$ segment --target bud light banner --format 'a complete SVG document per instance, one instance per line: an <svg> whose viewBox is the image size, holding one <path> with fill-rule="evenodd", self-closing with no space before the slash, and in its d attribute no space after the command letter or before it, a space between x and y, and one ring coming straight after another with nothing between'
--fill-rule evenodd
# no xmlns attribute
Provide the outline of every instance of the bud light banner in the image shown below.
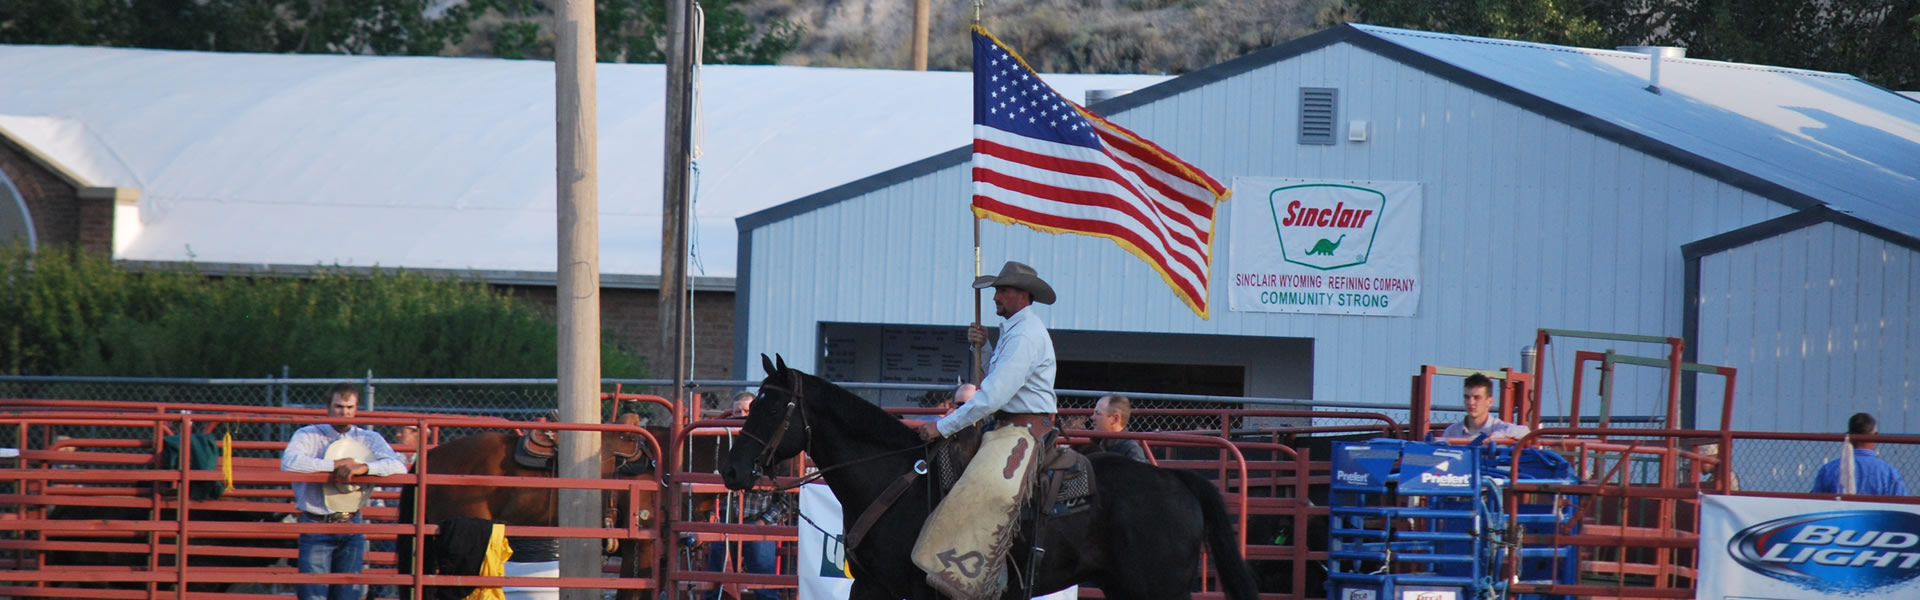
<svg viewBox="0 0 1920 600"><path fill-rule="evenodd" d="M1420 296L1421 187L1417 182L1365 182L1241 177L1234 180L1227 286L1230 310L1246 312L1278 312L1386 316L1414 316Z"/></svg>
<svg viewBox="0 0 1920 600"><path fill-rule="evenodd" d="M1697 600L1920 598L1920 506L1876 503L1718 496L1703 496L1700 538L1700 578Z"/></svg>

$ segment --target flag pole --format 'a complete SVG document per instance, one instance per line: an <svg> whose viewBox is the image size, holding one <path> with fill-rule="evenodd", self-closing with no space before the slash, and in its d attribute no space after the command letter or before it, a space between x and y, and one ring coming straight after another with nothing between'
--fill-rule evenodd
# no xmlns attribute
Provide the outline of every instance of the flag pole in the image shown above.
<svg viewBox="0 0 1920 600"><path fill-rule="evenodd" d="M980 246L980 218L976 214L973 220L973 250L974 276L976 280L983 275L982 270ZM972 349L973 359L973 381L976 385L984 381L984 365L982 357L983 345L973 345ZM976 289L974 293L974 316L973 323L980 323L982 312L981 290Z"/></svg>
<svg viewBox="0 0 1920 600"><path fill-rule="evenodd" d="M975 276L976 280L983 275L981 262L980 241L980 218L979 214L974 214L973 225L973 259ZM984 382L983 345L974 345L972 349L973 357L973 382L977 385ZM974 318L973 323L981 323L982 307L981 290L976 289L974 293ZM973 0L974 16L973 23L977 28L981 23L981 16L984 0Z"/></svg>

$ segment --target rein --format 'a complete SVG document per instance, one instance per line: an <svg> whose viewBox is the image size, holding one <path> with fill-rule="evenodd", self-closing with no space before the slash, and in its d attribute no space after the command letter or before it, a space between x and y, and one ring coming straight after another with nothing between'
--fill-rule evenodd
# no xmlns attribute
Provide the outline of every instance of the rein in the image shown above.
<svg viewBox="0 0 1920 600"><path fill-rule="evenodd" d="M767 389L788 395L790 400L780 424L769 438L762 439L743 428L739 434L762 443L763 450L753 465L757 471L772 463L777 447L789 430L796 412L804 401L804 395L800 393L799 372L790 372L791 383L786 387L775 385L762 385ZM932 442L923 443L877 454L870 455L841 464L819 468L791 483L782 485L769 473L761 472L760 476L774 483L770 492L785 492L822 479L828 472L917 450L923 450L931 446ZM811 453L811 426L802 410L799 414L806 440L803 445L803 451ZM920 475L925 473L925 464L923 460L914 468Z"/></svg>
<svg viewBox="0 0 1920 600"><path fill-rule="evenodd" d="M785 415L776 431L765 441L742 429L741 434L763 443L763 452L754 464L757 474L773 483L772 489L754 490L758 493L775 494L774 501L786 507L790 501L784 492L821 480L829 472L915 451L924 451L936 442L927 442L870 455L839 464L820 468L788 484L780 484L773 475L764 471L763 467L771 464L776 447L790 428L795 412L803 401L798 371L792 373L790 387L763 384L763 388L783 393L790 397ZM928 462L924 459L915 462L912 468L895 479L860 516L840 537L846 551L844 555L849 561L858 562L853 553L870 529L916 479L928 473ZM806 438L802 450L811 453L811 427L804 412L799 412ZM826 533L824 529L806 519L809 525ZM806 517L795 507L791 507L794 513Z"/></svg>

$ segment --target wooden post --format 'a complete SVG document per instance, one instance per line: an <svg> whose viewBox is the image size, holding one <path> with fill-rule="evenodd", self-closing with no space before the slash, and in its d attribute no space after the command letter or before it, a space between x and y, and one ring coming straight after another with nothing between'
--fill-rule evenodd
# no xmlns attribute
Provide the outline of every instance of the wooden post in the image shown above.
<svg viewBox="0 0 1920 600"><path fill-rule="evenodd" d="M674 381L670 397L675 406L669 433L677 439L687 421L698 419L701 406L687 397L687 311L691 309L687 289L689 205L693 115L692 88L695 37L693 29L695 0L667 0L666 93L663 159L663 223L659 306L660 346L659 360L672 372L664 375ZM682 518L679 483L669 480L664 487L667 528ZM675 536L663 536L666 550L655 554L665 559L657 572L664 583L678 567L670 557L677 556ZM661 467L670 478L679 469L680 453L668 452ZM680 590L667 590L668 595L678 595Z"/></svg>
<svg viewBox="0 0 1920 600"><path fill-rule="evenodd" d="M595 12L593 0L563 0L556 14L556 44L555 49L558 255L556 297L558 324L558 390L562 422L600 424L599 396L600 368L596 146ZM559 474L560 478L599 479L599 434L595 432L563 432L559 437ZM565 539L561 547L561 571L563 577L599 577L604 563L597 539ZM600 527L599 493L592 490L560 490L559 527ZM599 589L566 589L561 596L567 600L598 600Z"/></svg>
<svg viewBox="0 0 1920 600"><path fill-rule="evenodd" d="M918 71L928 71L928 51L930 31L930 0L914 0L914 24L912 44L912 69Z"/></svg>

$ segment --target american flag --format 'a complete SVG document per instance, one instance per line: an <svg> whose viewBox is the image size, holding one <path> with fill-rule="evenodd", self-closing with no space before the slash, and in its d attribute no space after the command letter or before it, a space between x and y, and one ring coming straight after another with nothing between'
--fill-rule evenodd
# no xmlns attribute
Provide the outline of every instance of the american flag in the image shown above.
<svg viewBox="0 0 1920 600"><path fill-rule="evenodd" d="M1156 145L1061 96L1041 80L1018 56L980 27L973 28L974 119L973 174L975 190L971 207L976 216L1004 223L1017 223L1046 233L1073 233L1108 238L1151 265L1182 300L1203 319L1208 317L1208 281L1216 204L1231 194L1220 183Z"/></svg>

